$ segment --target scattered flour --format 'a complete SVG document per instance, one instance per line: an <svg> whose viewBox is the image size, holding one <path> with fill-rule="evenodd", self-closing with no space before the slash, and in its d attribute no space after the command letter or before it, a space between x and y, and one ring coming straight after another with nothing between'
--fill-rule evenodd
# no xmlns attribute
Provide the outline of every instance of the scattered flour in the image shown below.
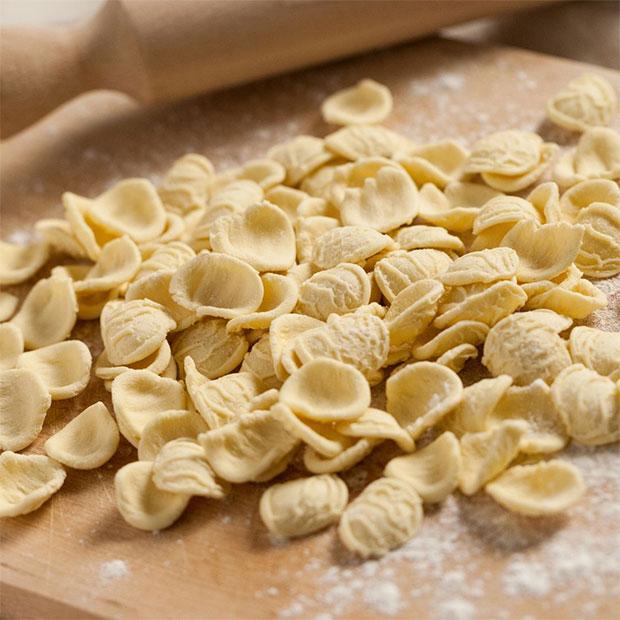
<svg viewBox="0 0 620 620"><path fill-rule="evenodd" d="M102 583L107 584L125 577L129 575L130 573L129 567L125 561L118 559L114 559L101 564L99 571L99 578Z"/></svg>
<svg viewBox="0 0 620 620"><path fill-rule="evenodd" d="M399 587L394 582L388 581L369 584L371 585L363 590L363 600L374 610L384 615L394 615L404 607Z"/></svg>

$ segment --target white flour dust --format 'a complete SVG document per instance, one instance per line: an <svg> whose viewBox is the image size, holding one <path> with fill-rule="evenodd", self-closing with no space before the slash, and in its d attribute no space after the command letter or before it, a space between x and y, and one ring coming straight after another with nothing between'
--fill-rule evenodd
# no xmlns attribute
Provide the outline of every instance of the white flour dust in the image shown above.
<svg viewBox="0 0 620 620"><path fill-rule="evenodd" d="M100 566L99 573L99 580L104 584L108 584L126 577L130 574L130 569L125 561L118 559L103 562Z"/></svg>

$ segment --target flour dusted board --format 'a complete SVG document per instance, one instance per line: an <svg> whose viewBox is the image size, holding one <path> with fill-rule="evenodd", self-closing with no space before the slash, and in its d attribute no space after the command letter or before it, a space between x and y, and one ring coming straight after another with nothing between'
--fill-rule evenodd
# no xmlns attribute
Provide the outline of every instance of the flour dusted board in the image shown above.
<svg viewBox="0 0 620 620"><path fill-rule="evenodd" d="M237 618L372 618L382 614L404 617L470 619L492 617L611 617L620 602L620 528L617 509L620 497L618 445L598 449L570 448L568 458L582 468L589 490L584 500L566 516L534 519L511 515L485 496L450 498L439 510L428 509L419 534L408 546L378 562L357 563L338 545L334 530L285 544L271 537L260 522L257 502L264 485L240 485L223 503L194 498L182 519L170 529L154 535L134 530L122 520L113 504L112 477L117 468L136 457L125 440L110 465L94 471L70 471L62 490L36 513L1 523L0 606L2 617L76 617L161 618L184 617ZM325 95L368 76L388 85L394 94L395 110L386 124L419 142L457 136L469 145L483 134L509 127L540 131L545 139L569 145L572 137L544 121L545 99L584 71L584 65L515 50L476 48L436 39L162 108L142 112L121 96L94 94L76 101L25 134L5 144L2 166L2 237L23 239L36 219L61 215L60 195L64 190L94 196L122 177L143 176L158 178L172 161L187 151L205 153L220 169L264 153L274 143L300 133L325 134L328 128L320 121L319 104ZM54 402L35 452L41 452L43 440L94 401L111 402L100 381L93 379L88 389L74 400ZM391 453L384 448L344 476L354 496L380 473ZM607 330L620 329L620 297L618 280L603 282L611 306L595 315L592 324ZM80 322L71 337L85 340L97 356L101 349L95 324ZM619 90L620 78L613 72L600 70Z"/></svg>

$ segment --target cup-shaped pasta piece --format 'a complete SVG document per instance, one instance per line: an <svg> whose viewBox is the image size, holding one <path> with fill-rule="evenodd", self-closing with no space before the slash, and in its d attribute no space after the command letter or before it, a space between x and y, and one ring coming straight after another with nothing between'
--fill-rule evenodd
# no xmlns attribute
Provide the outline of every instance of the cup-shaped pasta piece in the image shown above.
<svg viewBox="0 0 620 620"><path fill-rule="evenodd" d="M340 226L340 220L333 217L328 217L321 215L315 215L308 217L301 217L295 222L296 242L296 255L299 263L307 263L311 262L316 241L320 236L328 231Z"/></svg>
<svg viewBox="0 0 620 620"><path fill-rule="evenodd" d="M157 413L170 410L181 410L186 409L186 395L182 384L172 379L161 377L149 371L143 370L130 370L120 375L113 380L111 389L113 408L120 431L131 444L137 448L144 428Z"/></svg>
<svg viewBox="0 0 620 620"><path fill-rule="evenodd" d="M274 160L266 158L247 161L243 166L240 172L240 178L247 179L254 181L265 191L285 181L286 171L280 163Z"/></svg>
<svg viewBox="0 0 620 620"><path fill-rule="evenodd" d="M414 442L410 434L406 430L401 427L393 416L385 411L374 408L369 408L356 419L339 422L336 426L338 432L348 437L361 438L370 438L384 440L392 440L404 451L409 452L413 450L415 446Z"/></svg>
<svg viewBox="0 0 620 620"><path fill-rule="evenodd" d="M241 483L255 480L266 472L297 447L299 440L289 434L281 423L271 412L257 411L246 414L242 414L234 421L221 427L199 435L199 440L205 451L208 462L219 477L232 483Z"/></svg>
<svg viewBox="0 0 620 620"><path fill-rule="evenodd" d="M159 375L165 372L169 365L172 358L171 347L165 339L159 349L154 353L140 361L126 366L115 366L111 364L104 349L96 361L95 366L95 375L105 381L111 381L124 372L131 370L147 370Z"/></svg>
<svg viewBox="0 0 620 620"><path fill-rule="evenodd" d="M253 398L262 392L262 386L260 382L253 374L244 372L234 373L211 380L198 372L192 358L188 356L185 360L185 375L186 387L192 403L211 429L222 427L237 418L240 414L250 411L250 404Z"/></svg>
<svg viewBox="0 0 620 620"><path fill-rule="evenodd" d="M585 131L591 127L609 125L616 110L617 101L615 92L610 83L601 76L591 73L585 73L571 81L562 89L547 101L547 116L556 124L564 128L574 131Z"/></svg>
<svg viewBox="0 0 620 620"><path fill-rule="evenodd" d="M602 445L620 440L620 423L619 414L620 408L617 401L617 386L611 379L585 367L581 364L574 364L564 369L556 378L551 387L551 397L568 431L569 436L578 442L587 445Z"/></svg>
<svg viewBox="0 0 620 620"><path fill-rule="evenodd" d="M82 392L86 387L90 379L90 373L92 362L92 358L89 348L82 342L77 339L58 343L22 354L17 363L17 367L31 370L39 377L54 400L59 400L71 398Z"/></svg>
<svg viewBox="0 0 620 620"><path fill-rule="evenodd" d="M485 342L482 362L494 375L509 374L517 385L526 385L539 378L550 384L560 372L572 363L564 341L557 334L555 329L529 313L518 313L507 317L495 325L490 331Z"/></svg>
<svg viewBox="0 0 620 620"><path fill-rule="evenodd" d="M358 418L370 406L370 388L367 381L360 371L352 366L336 360L327 358L318 358L306 364L287 379L280 390L280 401L289 406L295 413L317 421L334 421Z"/></svg>
<svg viewBox="0 0 620 620"><path fill-rule="evenodd" d="M455 260L440 278L444 285L451 286L460 286L478 283L489 283L501 280L507 280L512 278L516 275L519 264L519 257L513 249L505 247L483 250L476 252L471 252Z"/></svg>
<svg viewBox="0 0 620 620"><path fill-rule="evenodd" d="M277 185L265 192L265 199L283 210L294 225L297 220L299 215L297 210L303 201L312 197L304 191L281 185Z"/></svg>
<svg viewBox="0 0 620 620"><path fill-rule="evenodd" d="M333 153L343 158L353 161L370 157L382 157L391 158L398 152L410 149L413 145L409 140L397 133L379 125L351 125L343 128L325 137L325 146Z"/></svg>
<svg viewBox="0 0 620 620"><path fill-rule="evenodd" d="M385 166L380 169L375 177L367 178L361 188L354 187L346 188L340 210L340 217L345 226L358 226L371 228L381 232L386 232L410 223L418 213L418 196L417 189L414 183L405 171L391 166Z"/></svg>
<svg viewBox="0 0 620 620"><path fill-rule="evenodd" d="M68 337L72 330L77 319L77 302L71 279L65 277L53 276L46 279L40 280L33 286L24 300L20 309L10 321L21 329L24 339L26 349L34 349L59 342Z"/></svg>
<svg viewBox="0 0 620 620"><path fill-rule="evenodd" d="M302 284L300 288L297 309L306 315L322 320L326 320L330 314L346 314L353 311L359 307L368 304L370 299L370 282L365 271L357 265L344 263L335 267L316 273Z"/></svg>
<svg viewBox="0 0 620 620"><path fill-rule="evenodd" d="M418 186L430 183L441 189L445 188L450 182L458 181L462 174L463 168L469 154L461 145L451 139L416 147L403 154L396 155L398 160Z"/></svg>
<svg viewBox="0 0 620 620"><path fill-rule="evenodd" d="M18 284L24 282L33 276L45 263L49 256L49 246L45 243L34 243L30 245L17 245L2 241L0 241L0 285L7 285Z"/></svg>
<svg viewBox="0 0 620 620"><path fill-rule="evenodd" d="M246 263L232 256L218 253L202 253L179 268L170 281L170 292L174 301L183 307L194 312L199 316L214 316L228 319L254 312L260 306L263 296L263 285L258 272Z"/></svg>
<svg viewBox="0 0 620 620"><path fill-rule="evenodd" d="M23 353L24 349L24 343L21 331L17 326L10 323L0 324L0 371L14 368L17 364L18 360Z"/></svg>
<svg viewBox="0 0 620 620"><path fill-rule="evenodd" d="M68 467L85 470L100 467L112 457L117 449L120 437L117 425L107 408L102 402L96 402L81 412L59 431L50 437L45 443L45 450L48 456Z"/></svg>
<svg viewBox="0 0 620 620"><path fill-rule="evenodd" d="M371 453L374 448L382 442L382 439L370 438L361 438L347 447L335 457L325 457L308 445L303 452L303 462L306 469L312 473L317 474L337 473L350 469Z"/></svg>
<svg viewBox="0 0 620 620"><path fill-rule="evenodd" d="M153 481L160 490L164 491L221 499L227 494L229 487L227 483L217 481L214 473L207 461L203 448L196 440L187 438L178 438L166 443L159 451L153 462Z"/></svg>
<svg viewBox="0 0 620 620"><path fill-rule="evenodd" d="M281 164L286 170L286 185L295 186L309 174L331 160L334 156L325 147L324 140L313 136L300 135L285 143L274 146L267 152L267 156Z"/></svg>
<svg viewBox="0 0 620 620"><path fill-rule="evenodd" d="M583 273L592 278L605 278L613 276L620 272L620 243L610 236L599 232L590 225L586 223L582 244L575 260L575 264Z"/></svg>
<svg viewBox="0 0 620 620"><path fill-rule="evenodd" d="M541 216L543 223L554 223L563 220L562 211L560 206L559 193L559 187L555 182L551 181L539 184L528 194L527 201L538 211Z"/></svg>
<svg viewBox="0 0 620 620"><path fill-rule="evenodd" d="M425 340L421 338L419 342L414 347L412 352L414 359L423 360L439 357L450 350L463 344L469 344L475 346L482 344L486 338L489 328L486 324L478 321L463 320L455 323L449 327L441 331L437 332L434 330L430 332L430 339Z"/></svg>
<svg viewBox="0 0 620 620"><path fill-rule="evenodd" d="M250 265L258 271L285 271L294 264L296 253L295 234L291 223L284 211L265 200L251 206L242 213L220 218L211 225L210 242L214 251L233 256Z"/></svg>
<svg viewBox="0 0 620 620"><path fill-rule="evenodd" d="M168 332L176 327L176 324L161 305L148 299L127 301L111 301L104 308L101 315L101 334L109 360L116 365L125 365L140 361L158 350L165 339Z"/></svg>
<svg viewBox="0 0 620 620"><path fill-rule="evenodd" d="M18 297L10 293L4 291L0 291L0 322L8 321L15 313L18 305L19 301Z"/></svg>
<svg viewBox="0 0 620 620"><path fill-rule="evenodd" d="M347 507L342 515L338 529L338 533L340 540L346 548L364 558L381 556L405 543L415 535L421 526L423 515L422 502L413 485L404 480L393 478L380 478L367 486L359 496Z"/></svg>
<svg viewBox="0 0 620 620"><path fill-rule="evenodd" d="M417 225L400 228L395 235L395 242L404 250L409 250L431 248L449 251L462 252L465 248L463 242L459 237L452 235L444 228L435 226Z"/></svg>
<svg viewBox="0 0 620 620"><path fill-rule="evenodd" d="M387 87L371 79L363 79L354 86L338 91L327 98L321 106L322 117L326 122L338 125L365 125L379 123L388 117L392 110L393 103L390 91Z"/></svg>
<svg viewBox="0 0 620 620"><path fill-rule="evenodd" d="M461 458L459 440L450 432L445 432L434 441L423 448L409 455L394 458L388 462L384 470L384 476L404 480L413 486L424 502L435 503L445 500L457 487L461 465Z"/></svg>
<svg viewBox="0 0 620 620"><path fill-rule="evenodd" d="M190 356L194 361L199 372L211 380L232 372L241 362L249 347L248 341L243 333L230 333L227 329L227 322L222 319L206 317L182 332L174 341L172 347L174 356L180 368L184 370L184 361L186 356Z"/></svg>
<svg viewBox="0 0 620 620"><path fill-rule="evenodd" d="M345 483L339 477L332 475L318 475L273 485L262 494L260 501L259 510L262 521L272 534L287 538L304 536L323 529L336 522L346 506L348 499L348 490Z"/></svg>
<svg viewBox="0 0 620 620"><path fill-rule="evenodd" d="M466 363L470 360L476 359L478 356L478 349L474 346L470 344L464 343L453 348L447 351L437 358L436 362L449 368L457 373L461 372Z"/></svg>
<svg viewBox="0 0 620 620"><path fill-rule="evenodd" d="M328 269L336 266L341 263L361 263L372 256L386 249L397 249L391 238L371 228L359 226L342 226L326 232L316 240L312 258L312 262L320 269Z"/></svg>
<svg viewBox="0 0 620 620"><path fill-rule="evenodd" d="M496 231L501 231L505 234L514 225L518 222L526 220L531 220L540 223L542 218L537 209L528 201L522 198L515 196L510 196L500 195L489 200L480 210L473 224L473 233L477 235L484 232L490 233Z"/></svg>
<svg viewBox="0 0 620 620"><path fill-rule="evenodd" d="M253 345L250 351L245 354L240 369L241 372L248 372L254 375L267 389L278 388L281 386L281 381L277 378L272 355L270 337L268 333L260 338L258 342Z"/></svg>
<svg viewBox="0 0 620 620"><path fill-rule="evenodd" d="M127 464L116 472L114 482L117 507L126 522L134 527L142 530L151 531L165 529L171 525L182 515L191 497L189 494L173 493L159 489L153 482L153 463L144 461L138 461Z"/></svg>
<svg viewBox="0 0 620 620"><path fill-rule="evenodd" d="M176 160L167 172L161 185L158 189L158 193L163 202L166 209L181 214L185 214L195 209L205 207L209 191L209 187L216 174L212 163L201 154L189 153Z"/></svg>
<svg viewBox="0 0 620 620"><path fill-rule="evenodd" d="M580 471L573 465L567 462L559 460L549 461L511 467L491 482L486 485L485 490L491 497L501 505L511 511L528 516L546 516L563 512L579 501L586 489Z"/></svg>
<svg viewBox="0 0 620 620"><path fill-rule="evenodd" d="M413 341L434 319L439 301L444 291L442 284L435 279L424 279L413 283L399 293L393 301L385 316L385 321L390 334L390 341L393 346Z"/></svg>
<svg viewBox="0 0 620 620"><path fill-rule="evenodd" d="M154 461L161 448L170 441L180 438L186 438L195 439L199 434L208 430L206 423L196 411L180 410L171 410L157 413L143 428L138 447L138 459L145 461Z"/></svg>
<svg viewBox="0 0 620 620"><path fill-rule="evenodd" d="M143 277L162 270L175 270L196 256L195 252L191 247L181 241L172 241L172 242L157 246L151 255L141 265L135 279L138 280Z"/></svg>
<svg viewBox="0 0 620 620"><path fill-rule="evenodd" d="M613 380L620 380L620 332L610 332L584 326L578 326L571 331L569 341L569 349L571 357L574 363L579 363L601 375L609 376Z"/></svg>
<svg viewBox="0 0 620 620"><path fill-rule="evenodd" d="M292 312L298 302L299 288L295 280L291 277L269 273L261 276L264 291L262 302L255 312L231 319L227 325L227 330L234 333L243 329L267 329L276 317Z"/></svg>
<svg viewBox="0 0 620 620"><path fill-rule="evenodd" d="M36 221L34 228L35 230L47 245L51 253L65 254L74 258L85 258L87 255L82 245L73 233L71 225L65 219L47 218Z"/></svg>
<svg viewBox="0 0 620 620"><path fill-rule="evenodd" d="M417 362L406 366L391 376L386 383L387 411L394 416L401 426L411 433L414 439L418 437L427 429L433 426L461 401L463 390L462 382L456 373L444 366L430 362Z"/></svg>
<svg viewBox="0 0 620 620"><path fill-rule="evenodd" d="M43 382L32 370L25 368L20 368L0 371L0 450L20 450L31 444L37 437L41 431L46 414L51 404L51 397Z"/></svg>
<svg viewBox="0 0 620 620"><path fill-rule="evenodd" d="M459 479L459 488L464 495L472 495L482 488L487 482L501 473L518 454L521 438L527 431L528 425L523 421L517 421L509 420L487 431L478 433L468 433L463 436L460 443L461 448L462 464Z"/></svg>
<svg viewBox="0 0 620 620"><path fill-rule="evenodd" d="M613 206L620 206L620 189L617 183L613 181L605 179L596 179L583 181L571 187L562 194L560 201L560 208L564 219L572 223L575 222L581 210L586 208L595 203L600 203L609 204Z"/></svg>
<svg viewBox="0 0 620 620"><path fill-rule="evenodd" d="M23 455L8 451L4 451L0 456L0 517L13 517L29 513L37 509L56 492L57 492L64 482L66 473L62 466L46 456L42 455Z"/></svg>
<svg viewBox="0 0 620 620"><path fill-rule="evenodd" d="M457 206L453 206L447 197L441 190L431 183L426 183L421 189L419 195L419 217L426 222L434 225L443 227L452 232L459 233L463 233L471 230L474 221L479 211L479 207Z"/></svg>

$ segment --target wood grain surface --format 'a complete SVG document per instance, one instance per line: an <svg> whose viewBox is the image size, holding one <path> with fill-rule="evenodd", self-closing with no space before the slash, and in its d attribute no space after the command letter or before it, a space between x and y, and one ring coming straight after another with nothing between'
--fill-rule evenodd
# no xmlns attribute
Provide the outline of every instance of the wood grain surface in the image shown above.
<svg viewBox="0 0 620 620"><path fill-rule="evenodd" d="M508 514L486 497L453 497L445 506L428 509L421 534L404 552L364 566L348 556L338 544L333 530L287 544L270 539L257 516L257 500L265 485L242 485L221 502L193 498L184 516L166 532L144 533L124 523L113 502L113 475L120 466L138 457L125 440L108 465L93 471L70 471L62 490L35 513L0 523L0 618L305 618L318 619L394 617L469 620L488 618L612 618L620 605L620 520L610 507L619 506L620 489L612 468L620 469L617 444L594 451L573 449L569 457L584 465L589 491L579 507L564 516L547 519L525 519ZM395 96L395 112L386 124L420 142L454 136L468 143L493 130L512 127L539 130L543 136L567 146L576 138L549 126L544 120L544 101L586 66L515 49L483 48L433 39L163 107L142 109L121 95L98 93L83 96L3 145L1 203L3 239L24 240L37 218L61 216L60 194L66 190L93 196L124 176L145 176L157 180L175 158L191 150L207 155L220 169L261 154L275 142L304 132L322 136L330 129L321 122L318 107L325 94L367 76L389 85ZM54 402L41 437L27 452L42 452L42 441L96 399L111 402L100 381L93 379L87 390L73 400ZM379 473L392 448L386 446L345 476L354 495ZM610 307L593 320L604 329L620 328L620 293L617 281L602 284L610 294ZM96 322L80 322L72 337L86 340L95 357L101 349ZM122 560L126 573L106 572L107 562ZM609 70L597 70L620 88L620 75Z"/></svg>

